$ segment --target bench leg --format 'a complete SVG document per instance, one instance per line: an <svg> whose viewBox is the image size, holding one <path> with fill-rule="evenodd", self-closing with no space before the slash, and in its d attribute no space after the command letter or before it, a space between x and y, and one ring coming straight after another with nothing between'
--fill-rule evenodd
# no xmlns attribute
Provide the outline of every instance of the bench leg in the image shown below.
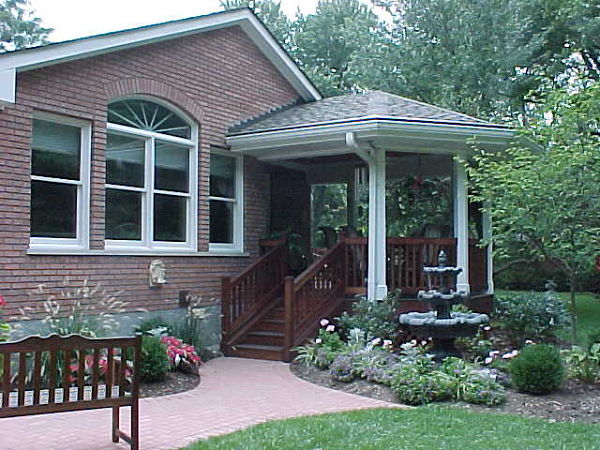
<svg viewBox="0 0 600 450"><path fill-rule="evenodd" d="M139 450L139 404L135 400L131 407L131 450Z"/></svg>
<svg viewBox="0 0 600 450"><path fill-rule="evenodd" d="M120 415L119 406L113 406L112 409L112 441L115 443L119 442L119 433L120 419Z"/></svg>

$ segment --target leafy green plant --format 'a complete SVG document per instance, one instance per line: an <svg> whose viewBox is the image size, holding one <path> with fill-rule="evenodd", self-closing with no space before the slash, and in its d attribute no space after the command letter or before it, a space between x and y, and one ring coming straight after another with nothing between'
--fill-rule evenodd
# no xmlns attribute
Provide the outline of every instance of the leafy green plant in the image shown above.
<svg viewBox="0 0 600 450"><path fill-rule="evenodd" d="M451 379L447 374L437 371L426 371L416 365L400 365L394 372L393 378L391 382L391 387L401 402L411 405L419 405L437 401L442 401L452 398L452 386Z"/></svg>
<svg viewBox="0 0 600 450"><path fill-rule="evenodd" d="M314 365L321 369L327 369L333 362L338 354L343 353L348 351L346 343L341 339L339 335L335 330L335 326L329 323L328 319L322 319L321 324L322 328L319 330L317 338L305 345L295 348L297 355L295 359L308 365Z"/></svg>
<svg viewBox="0 0 600 450"><path fill-rule="evenodd" d="M570 378L574 378L586 383L593 383L600 380L600 343L595 343L588 349L578 346L573 346L568 350L563 350L561 353L564 358L567 369L567 374Z"/></svg>
<svg viewBox="0 0 600 450"><path fill-rule="evenodd" d="M509 372L511 376L513 386L519 391L534 394L545 394L553 392L557 390L562 386L565 376L565 369L559 352L554 346L547 344L531 344L525 346L519 354L511 360L509 367Z"/></svg>
<svg viewBox="0 0 600 450"><path fill-rule="evenodd" d="M151 336L144 336L142 342L142 348L140 374L142 380L148 382L154 382L164 380L169 369L169 360L166 347L160 340L161 339Z"/></svg>
<svg viewBox="0 0 600 450"><path fill-rule="evenodd" d="M396 320L396 311L398 307L398 298L394 295L388 295L385 299L378 301L371 301L362 297L354 303L351 313L344 312L337 320L341 328L347 333L351 330L357 328L363 330L366 334L366 339L371 340L375 338L388 338L394 340L397 335L398 324Z"/></svg>
<svg viewBox="0 0 600 450"><path fill-rule="evenodd" d="M173 324L172 334L188 344L193 345L199 352L202 347L202 340L201 333L202 327L205 321L209 316L207 309L200 307L202 298L192 295L187 297L187 303L188 303L185 315L181 320Z"/></svg>
<svg viewBox="0 0 600 450"><path fill-rule="evenodd" d="M528 293L509 293L498 295L495 300L495 317L500 327L505 330L518 346L522 345L527 339L555 340L558 332L570 324L571 317L564 304L560 298L554 294L531 292Z"/></svg>

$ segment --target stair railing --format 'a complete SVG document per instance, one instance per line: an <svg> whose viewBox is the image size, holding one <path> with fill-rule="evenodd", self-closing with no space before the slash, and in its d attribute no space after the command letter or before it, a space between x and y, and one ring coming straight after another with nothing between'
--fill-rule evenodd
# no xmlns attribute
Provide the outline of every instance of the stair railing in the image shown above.
<svg viewBox="0 0 600 450"><path fill-rule="evenodd" d="M318 326L319 319L333 313L345 298L346 270L347 264L346 259L345 242L341 241L336 244L314 263L303 272L295 278L291 276L285 277L284 298L284 318L285 322L284 333L284 360L290 361L292 348L300 344L310 335L314 334Z"/></svg>
<svg viewBox="0 0 600 450"><path fill-rule="evenodd" d="M222 312L222 341L224 349L229 346L255 322L261 317L260 313L267 311L269 304L282 294L284 278L288 274L287 259L287 243L283 242L272 248L248 267L241 273L233 278L227 277L222 278L221 292Z"/></svg>

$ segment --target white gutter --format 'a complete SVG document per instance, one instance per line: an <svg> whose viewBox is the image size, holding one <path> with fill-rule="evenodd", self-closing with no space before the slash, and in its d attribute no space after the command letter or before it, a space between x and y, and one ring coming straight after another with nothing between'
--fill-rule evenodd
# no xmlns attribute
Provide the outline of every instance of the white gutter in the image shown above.
<svg viewBox="0 0 600 450"><path fill-rule="evenodd" d="M362 159L370 166L374 163L374 159L372 155L361 148L356 140L354 132L347 132L345 135L346 145L350 148Z"/></svg>

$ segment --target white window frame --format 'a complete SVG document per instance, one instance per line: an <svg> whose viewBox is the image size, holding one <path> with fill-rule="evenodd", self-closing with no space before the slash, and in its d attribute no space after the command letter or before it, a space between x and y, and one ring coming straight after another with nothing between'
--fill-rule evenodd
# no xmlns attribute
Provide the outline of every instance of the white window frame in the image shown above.
<svg viewBox="0 0 600 450"><path fill-rule="evenodd" d="M91 123L86 121L46 112L34 111L32 119L80 128L80 163L79 180L64 179L30 174L30 181L42 181L73 185L77 185L77 203L76 238L30 237L29 249L33 251L89 251L90 189L91 155ZM34 147L31 145L31 153ZM33 126L31 138L33 137Z"/></svg>
<svg viewBox="0 0 600 450"><path fill-rule="evenodd" d="M209 208L211 200L230 202L234 204L233 213L233 243L209 243L209 252L216 253L242 253L244 250L244 185L243 156L233 154L229 151L215 148L211 148L210 154L218 154L235 159L235 179L234 183L235 189L235 199L212 196L209 195ZM210 167L209 169L209 184L210 182ZM210 239L210 226L209 228L209 241Z"/></svg>
<svg viewBox="0 0 600 450"><path fill-rule="evenodd" d="M119 185L105 184L105 189L128 190L142 193L142 216L141 220L142 240L123 240L105 239L105 250L112 252L164 253L181 252L197 252L197 209L198 173L198 127L190 121L178 110L171 105L165 104L152 98L135 97L161 104L174 112L184 119L191 126L191 138L187 139L107 122L107 132L113 132L117 134L141 138L145 140L145 153L144 188L139 188ZM155 140L189 147L189 180L188 193L184 193L160 190L154 187ZM157 241L153 240L154 219L154 194L165 194L187 198L186 242L179 242Z"/></svg>

